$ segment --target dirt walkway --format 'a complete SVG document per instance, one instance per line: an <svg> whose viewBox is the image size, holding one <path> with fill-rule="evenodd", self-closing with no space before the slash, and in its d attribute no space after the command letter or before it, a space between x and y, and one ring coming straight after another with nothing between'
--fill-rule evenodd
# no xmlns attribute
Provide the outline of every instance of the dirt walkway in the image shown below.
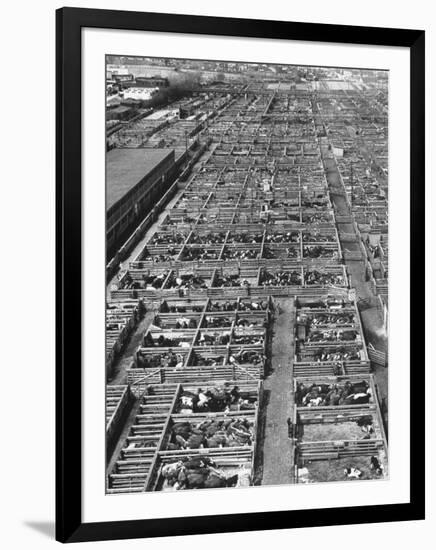
<svg viewBox="0 0 436 550"><path fill-rule="evenodd" d="M292 383L292 368L294 352L294 341L293 337L294 325L294 305L292 299L275 300L279 305L280 312L276 310L273 327L271 374L265 380L264 385L267 401L264 416L263 469L262 485L275 485L292 483L293 446L288 437L287 417L290 417L293 404Z"/></svg>
<svg viewBox="0 0 436 550"><path fill-rule="evenodd" d="M381 351L387 351L388 341L383 329L383 315L377 307L370 307L360 311L362 324L367 344L371 343L375 348ZM337 216L349 216L351 213L345 197L345 190L341 182L337 166L334 159L323 157L324 165L332 202ZM361 260L344 259L347 267L350 280L350 286L355 288L357 297L365 300L370 299L374 301L375 296L371 286L365 277L365 265L362 256ZM380 399L387 399L388 393L388 369L383 367L376 367L374 373ZM343 253L346 250L355 252L360 249L358 242L354 243L341 241L341 234L348 234L355 233L354 225L349 223L337 223L338 233Z"/></svg>
<svg viewBox="0 0 436 550"><path fill-rule="evenodd" d="M127 383L126 370L130 365L133 360L133 354L137 347L141 344L143 336L154 318L156 312L152 311L148 311L145 316L138 325L129 340L127 345L115 362L113 368L113 374L110 380L107 381L108 385L118 385Z"/></svg>

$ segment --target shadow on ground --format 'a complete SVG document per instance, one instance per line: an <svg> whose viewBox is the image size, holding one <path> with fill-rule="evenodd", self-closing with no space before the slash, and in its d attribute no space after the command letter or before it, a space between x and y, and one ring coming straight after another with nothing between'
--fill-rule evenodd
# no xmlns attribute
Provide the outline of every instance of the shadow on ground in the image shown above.
<svg viewBox="0 0 436 550"><path fill-rule="evenodd" d="M255 485L261 485L262 480L263 476L263 444L265 436L266 418L265 412L267 407L270 400L270 396L271 392L268 390L264 390L262 399L262 403L259 404L258 432L257 438L258 436L257 455L255 458L254 476L253 483Z"/></svg>
<svg viewBox="0 0 436 550"><path fill-rule="evenodd" d="M40 533L49 538L55 538L55 526L54 522L46 521L47 522L41 521L24 521L24 525Z"/></svg>

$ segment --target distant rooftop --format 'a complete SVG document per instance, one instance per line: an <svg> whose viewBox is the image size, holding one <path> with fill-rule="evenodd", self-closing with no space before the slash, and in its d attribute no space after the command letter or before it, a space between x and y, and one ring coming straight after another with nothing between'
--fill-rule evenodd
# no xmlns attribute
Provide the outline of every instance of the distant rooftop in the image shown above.
<svg viewBox="0 0 436 550"><path fill-rule="evenodd" d="M112 108L107 112L112 113L116 113L121 114L125 112L127 112L131 110L131 107L129 106L121 106L123 105Z"/></svg>
<svg viewBox="0 0 436 550"><path fill-rule="evenodd" d="M129 191L135 186L160 163L166 158L174 153L172 149L143 149L117 148L109 151L106 156L106 209L107 211Z"/></svg>

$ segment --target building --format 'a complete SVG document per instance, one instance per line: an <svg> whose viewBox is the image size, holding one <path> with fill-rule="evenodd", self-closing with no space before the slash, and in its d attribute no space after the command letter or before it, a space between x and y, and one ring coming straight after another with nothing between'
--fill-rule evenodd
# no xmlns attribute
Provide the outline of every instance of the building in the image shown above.
<svg viewBox="0 0 436 550"><path fill-rule="evenodd" d="M133 99L143 101L150 101L153 97L158 92L158 88L150 88L138 87L135 85L134 87L130 87L124 90L123 95L124 99Z"/></svg>
<svg viewBox="0 0 436 550"><path fill-rule="evenodd" d="M125 74L112 74L110 81L111 81L113 88L117 87L120 90L124 90L122 89L128 88L135 85L135 79L133 74L129 73Z"/></svg>
<svg viewBox="0 0 436 550"><path fill-rule="evenodd" d="M130 107L134 109L138 109L142 107L142 101L139 99L127 98L123 98L125 99L121 99L121 105L124 106ZM153 109L149 109L150 113Z"/></svg>
<svg viewBox="0 0 436 550"><path fill-rule="evenodd" d="M108 258L110 257L116 246L119 246L138 225L143 217L149 212L153 204L158 201L168 187L175 168L175 159L174 150L170 149L113 149L107 153L106 162L106 187L107 191L106 200L107 221L106 230Z"/></svg>
<svg viewBox="0 0 436 550"><path fill-rule="evenodd" d="M134 81L134 78L133 74L129 73L125 74L113 74L112 77L113 80L118 83L129 83Z"/></svg>
<svg viewBox="0 0 436 550"><path fill-rule="evenodd" d="M169 83L168 78L164 77L156 76L147 77L143 76L137 76L136 79L135 86L139 87L148 88L157 88L168 87Z"/></svg>
<svg viewBox="0 0 436 550"><path fill-rule="evenodd" d="M113 120L126 121L133 117L136 113L135 109L131 106L124 105L120 105L113 108L109 108L106 112L106 120Z"/></svg>

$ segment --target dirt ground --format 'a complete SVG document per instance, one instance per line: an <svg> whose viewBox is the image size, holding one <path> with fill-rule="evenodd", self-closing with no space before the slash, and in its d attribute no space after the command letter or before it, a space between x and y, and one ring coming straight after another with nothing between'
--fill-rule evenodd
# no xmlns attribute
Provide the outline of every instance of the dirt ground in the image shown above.
<svg viewBox="0 0 436 550"><path fill-rule="evenodd" d="M256 482L266 485L290 484L293 480L292 461L293 451L293 443L288 437L288 431L287 418L291 416L293 404L292 379L292 367L294 351L293 333L294 327L294 304L293 299L274 299L277 305L274 317L271 356L271 371L264 381L265 401L259 423L261 427L261 433L259 439L259 446L260 458L256 474Z"/></svg>
<svg viewBox="0 0 436 550"><path fill-rule="evenodd" d="M154 311L148 311L145 315L132 334L127 344L114 364L113 368L112 377L108 380L108 384L115 385L126 384L127 380L126 369L129 368L133 360L133 355L137 347L141 344L143 336L154 318Z"/></svg>
<svg viewBox="0 0 436 550"><path fill-rule="evenodd" d="M322 482L343 481L354 482L359 480L348 477L344 475L344 469L351 467L358 468L362 473L360 480L364 480L379 479L383 478L383 474L379 475L370 469L370 456L351 457L350 458L314 461L306 463L305 466L309 471L308 482Z"/></svg>
<svg viewBox="0 0 436 550"><path fill-rule="evenodd" d="M302 440L307 442L312 441L327 441L350 440L357 440L362 438L364 434L360 426L358 426L356 422L342 422L338 423L334 423L304 424Z"/></svg>

